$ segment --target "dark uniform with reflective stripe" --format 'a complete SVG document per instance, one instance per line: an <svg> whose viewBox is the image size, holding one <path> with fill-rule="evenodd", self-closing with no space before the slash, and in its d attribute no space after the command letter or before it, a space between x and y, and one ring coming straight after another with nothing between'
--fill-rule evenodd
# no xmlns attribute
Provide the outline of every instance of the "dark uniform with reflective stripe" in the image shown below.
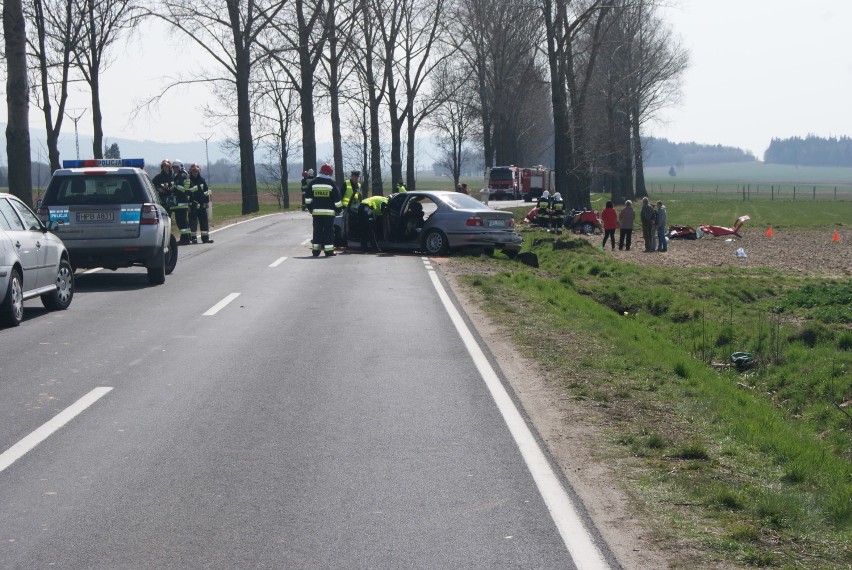
<svg viewBox="0 0 852 570"><path fill-rule="evenodd" d="M205 179L199 175L196 177L189 176L189 183L190 189L189 194L190 200L189 223L190 237L192 243L197 243L196 229L200 226L200 232L202 243L213 243L209 236L209 217L208 217L210 197L210 191Z"/></svg>
<svg viewBox="0 0 852 570"><path fill-rule="evenodd" d="M334 256L334 218L336 213L342 206L342 198L334 182L330 177L320 174L311 181L306 190L305 197L306 206L312 215L313 219L312 256L317 257L323 250L326 256Z"/></svg>
<svg viewBox="0 0 852 570"><path fill-rule="evenodd" d="M174 180L173 195L176 202L171 206L171 210L175 215L175 220L180 232L180 244L185 245L190 243L190 231L188 221L189 197L189 178L186 170L181 169L179 173L175 175Z"/></svg>

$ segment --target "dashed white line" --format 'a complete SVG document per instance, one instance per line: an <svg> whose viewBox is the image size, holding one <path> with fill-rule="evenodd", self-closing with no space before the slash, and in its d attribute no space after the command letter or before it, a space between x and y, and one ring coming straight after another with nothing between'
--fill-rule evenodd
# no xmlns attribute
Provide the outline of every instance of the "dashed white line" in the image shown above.
<svg viewBox="0 0 852 570"><path fill-rule="evenodd" d="M240 293L231 293L203 314L203 316L212 316L216 314L230 303L235 299L240 296Z"/></svg>
<svg viewBox="0 0 852 570"><path fill-rule="evenodd" d="M50 420L38 428L0 455L0 472L3 471L75 417L113 389L112 387L97 387Z"/></svg>
<svg viewBox="0 0 852 570"><path fill-rule="evenodd" d="M283 257L279 258L271 264L268 266L271 268L277 267L287 259L287 257Z"/></svg>
<svg viewBox="0 0 852 570"><path fill-rule="evenodd" d="M588 532L571 500L517 408L440 282L435 271L428 271L432 283L488 388L516 443L562 538L578 570L605 570L609 567L603 555Z"/></svg>

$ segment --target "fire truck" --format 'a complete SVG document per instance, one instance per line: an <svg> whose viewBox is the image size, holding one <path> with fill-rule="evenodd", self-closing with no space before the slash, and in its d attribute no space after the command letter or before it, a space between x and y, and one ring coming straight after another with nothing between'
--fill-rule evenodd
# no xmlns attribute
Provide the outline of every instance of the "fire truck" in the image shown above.
<svg viewBox="0 0 852 570"><path fill-rule="evenodd" d="M506 199L518 199L520 196L520 168L513 166L495 166L486 168L485 178L490 197L497 200Z"/></svg>
<svg viewBox="0 0 852 570"><path fill-rule="evenodd" d="M539 198L545 190L552 194L554 185L554 171L546 166L535 166L521 169L520 174L520 193L525 202L531 202Z"/></svg>

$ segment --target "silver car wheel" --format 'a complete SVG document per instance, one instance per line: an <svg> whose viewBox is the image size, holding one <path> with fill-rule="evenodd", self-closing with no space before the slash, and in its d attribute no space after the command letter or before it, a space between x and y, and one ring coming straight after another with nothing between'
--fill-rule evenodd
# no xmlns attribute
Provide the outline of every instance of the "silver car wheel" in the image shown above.
<svg viewBox="0 0 852 570"><path fill-rule="evenodd" d="M69 264L61 264L57 276L57 297L61 304L66 306L70 303L73 292L73 273Z"/></svg>
<svg viewBox="0 0 852 570"><path fill-rule="evenodd" d="M23 318L23 307L24 303L23 296L23 291L21 283L18 279L16 274L13 277L10 288L11 302L12 316L15 321L21 322Z"/></svg>
<svg viewBox="0 0 852 570"><path fill-rule="evenodd" d="M429 230L424 238L424 248L429 255L443 255L447 253L448 249L448 244L446 236L440 231L435 229Z"/></svg>

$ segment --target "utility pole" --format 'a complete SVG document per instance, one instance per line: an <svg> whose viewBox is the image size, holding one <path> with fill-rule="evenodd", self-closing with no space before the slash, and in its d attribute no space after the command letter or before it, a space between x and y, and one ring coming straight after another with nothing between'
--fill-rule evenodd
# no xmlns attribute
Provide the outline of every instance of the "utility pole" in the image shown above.
<svg viewBox="0 0 852 570"><path fill-rule="evenodd" d="M212 138L213 134L211 133L206 135L199 133L199 136L204 140L205 144L206 166L206 174L209 180L210 174L210 165L209 161L208 142Z"/></svg>
<svg viewBox="0 0 852 570"><path fill-rule="evenodd" d="M69 113L66 113L70 120L72 120L75 126L75 134L76 152L76 156L77 160L80 160L79 144L78 129L78 122L82 117L85 113L86 109L81 109L79 115L74 116Z"/></svg>

